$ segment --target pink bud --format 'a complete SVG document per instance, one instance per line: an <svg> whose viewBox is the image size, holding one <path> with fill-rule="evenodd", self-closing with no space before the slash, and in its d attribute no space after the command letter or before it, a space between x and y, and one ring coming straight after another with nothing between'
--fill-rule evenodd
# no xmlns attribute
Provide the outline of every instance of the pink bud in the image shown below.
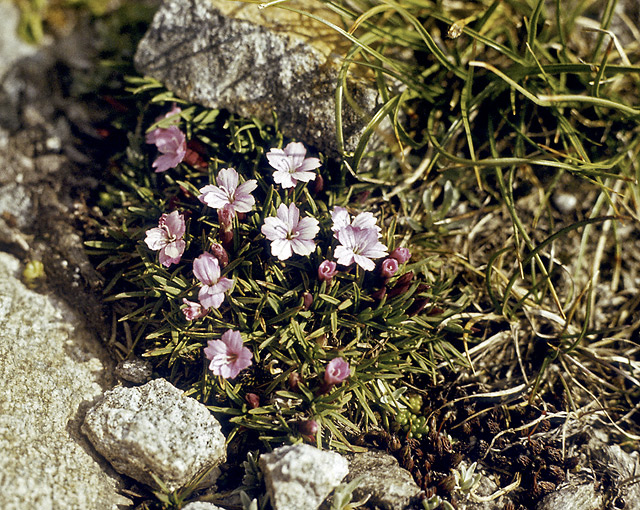
<svg viewBox="0 0 640 510"><path fill-rule="evenodd" d="M324 180L320 174L317 174L315 179L314 184L313 190L316 194L321 192L323 190L324 186Z"/></svg>
<svg viewBox="0 0 640 510"><path fill-rule="evenodd" d="M331 281L333 277L337 274L337 266L336 262L325 260L318 266L318 277L320 281L327 281L327 282Z"/></svg>
<svg viewBox="0 0 640 510"><path fill-rule="evenodd" d="M342 382L350 376L350 367L348 362L339 357L340 358L335 358L328 363L324 375L324 382L330 385L334 385Z"/></svg>
<svg viewBox="0 0 640 510"><path fill-rule="evenodd" d="M245 399L251 408L254 409L260 407L260 399L258 395L254 393L248 393L245 395Z"/></svg>
<svg viewBox="0 0 640 510"><path fill-rule="evenodd" d="M221 267L225 267L228 264L229 260L228 254L222 245L217 243L213 243L210 249L211 253L217 258L219 262Z"/></svg>
<svg viewBox="0 0 640 510"><path fill-rule="evenodd" d="M228 204L222 208L217 210L219 222L221 227L224 231L229 231L232 227L232 221L235 213L233 207Z"/></svg>
<svg viewBox="0 0 640 510"><path fill-rule="evenodd" d="M303 301L305 310L309 309L313 303L313 296L309 292L305 292L303 296Z"/></svg>
<svg viewBox="0 0 640 510"><path fill-rule="evenodd" d="M405 247L397 247L390 255L390 257L398 261L399 265L400 264L407 262L411 257L409 250Z"/></svg>
<svg viewBox="0 0 640 510"><path fill-rule="evenodd" d="M380 272L382 277L386 278L390 278L397 272L398 268L398 261L394 258L386 258L382 263Z"/></svg>
<svg viewBox="0 0 640 510"><path fill-rule="evenodd" d="M297 423L299 432L304 435L308 436L312 436L316 434L319 429L318 423L314 420L302 420Z"/></svg>
<svg viewBox="0 0 640 510"><path fill-rule="evenodd" d="M300 374L299 373L294 371L294 372L290 373L288 380L289 386L292 390L296 390L298 387L299 382L301 378Z"/></svg>

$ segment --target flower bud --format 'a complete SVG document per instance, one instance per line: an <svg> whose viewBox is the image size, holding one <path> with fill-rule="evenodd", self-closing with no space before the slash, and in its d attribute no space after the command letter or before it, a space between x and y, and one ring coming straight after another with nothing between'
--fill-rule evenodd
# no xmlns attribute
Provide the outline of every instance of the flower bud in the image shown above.
<svg viewBox="0 0 640 510"><path fill-rule="evenodd" d="M300 433L307 436L312 436L316 434L319 429L318 423L314 420L302 420L297 422L297 426Z"/></svg>
<svg viewBox="0 0 640 510"><path fill-rule="evenodd" d="M325 281L330 282L337 273L337 266L336 262L325 260L318 266L318 279L321 281Z"/></svg>
<svg viewBox="0 0 640 510"><path fill-rule="evenodd" d="M317 194L323 191L324 187L324 180L321 174L317 174L315 181L314 179L314 183L313 190L316 195Z"/></svg>
<svg viewBox="0 0 640 510"><path fill-rule="evenodd" d="M399 264L402 264L406 262L411 258L411 254L406 247L397 247L390 255L390 257L398 261Z"/></svg>
<svg viewBox="0 0 640 510"><path fill-rule="evenodd" d="M228 254L222 245L218 243L213 243L210 249L211 253L217 258L219 262L221 267L225 267L228 264L229 260Z"/></svg>
<svg viewBox="0 0 640 510"><path fill-rule="evenodd" d="M309 310L309 309L313 303L313 297L311 293L307 292L306 291L303 295L303 300L304 308L305 310Z"/></svg>
<svg viewBox="0 0 640 510"><path fill-rule="evenodd" d="M386 258L382 263L380 273L383 278L389 278L395 275L398 269L398 261L394 258Z"/></svg>
<svg viewBox="0 0 640 510"><path fill-rule="evenodd" d="M347 379L351 373L349 363L339 357L330 361L325 369L324 378L325 383L332 385L340 383Z"/></svg>
<svg viewBox="0 0 640 510"><path fill-rule="evenodd" d="M222 208L217 210L220 227L225 231L230 231L232 227L232 221L235 213L233 207L228 204Z"/></svg>
<svg viewBox="0 0 640 510"><path fill-rule="evenodd" d="M260 399L258 395L254 393L248 393L245 395L245 399L249 405L250 408L253 409L260 407Z"/></svg>
<svg viewBox="0 0 640 510"><path fill-rule="evenodd" d="M299 382L301 378L301 377L299 373L294 371L289 374L288 381L290 389L295 390L297 390Z"/></svg>

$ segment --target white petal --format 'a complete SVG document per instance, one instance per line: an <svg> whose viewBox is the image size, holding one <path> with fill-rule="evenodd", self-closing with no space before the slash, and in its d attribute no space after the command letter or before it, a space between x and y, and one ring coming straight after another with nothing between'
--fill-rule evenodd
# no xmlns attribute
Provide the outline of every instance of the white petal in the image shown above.
<svg viewBox="0 0 640 510"><path fill-rule="evenodd" d="M292 256L292 251L291 240L283 239L278 239L271 242L271 249L272 255L277 257L280 260L286 260Z"/></svg>

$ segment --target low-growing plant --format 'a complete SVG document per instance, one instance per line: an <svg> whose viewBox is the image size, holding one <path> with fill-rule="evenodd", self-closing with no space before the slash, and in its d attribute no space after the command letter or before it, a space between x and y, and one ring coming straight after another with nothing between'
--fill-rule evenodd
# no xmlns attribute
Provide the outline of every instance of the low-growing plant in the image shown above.
<svg viewBox="0 0 640 510"><path fill-rule="evenodd" d="M450 303L448 283L425 270L426 260L412 261L411 252L421 247L402 245L391 205L352 196L330 161L308 156L301 142L284 144L278 130L205 108L168 106L177 100L151 80L137 80L135 93L154 92L153 101L163 105L155 122L147 113L140 120L140 131L131 135L125 152L113 161L112 173L120 182L103 196L102 205L108 213L107 238L87 242L94 254L102 258L99 268L112 276L105 288L106 301L113 302L131 342L118 345L122 357L138 354L152 359L157 372L185 389L233 426L232 437L239 429L253 429L263 441L278 444L303 440L339 448L348 446L348 436L377 423L388 426L397 411L387 398L407 380L436 377L439 362L449 366L466 363L451 332L463 331L455 321L441 322L464 303Z"/></svg>

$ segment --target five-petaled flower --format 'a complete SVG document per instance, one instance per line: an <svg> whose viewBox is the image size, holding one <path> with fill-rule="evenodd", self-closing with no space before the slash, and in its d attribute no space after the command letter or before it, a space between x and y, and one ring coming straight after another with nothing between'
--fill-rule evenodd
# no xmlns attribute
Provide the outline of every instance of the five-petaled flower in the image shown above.
<svg viewBox="0 0 640 510"><path fill-rule="evenodd" d="M271 241L271 254L281 260L285 260L292 256L293 253L304 256L311 254L315 248L314 236L319 232L319 222L314 218L308 216L300 219L299 210L293 203L288 207L284 204L280 205L277 210L277 216L265 218L261 231L267 239Z"/></svg>
<svg viewBox="0 0 640 510"><path fill-rule="evenodd" d="M306 149L302 143L298 142L290 142L284 149L272 148L266 155L268 162L275 169L273 176L275 183L279 184L284 188L292 188L296 186L298 181L307 182L316 179L316 174L311 171L321 166L320 159L312 157L305 159Z"/></svg>
<svg viewBox="0 0 640 510"><path fill-rule="evenodd" d="M209 253L203 253L193 261L193 271L195 276L202 284L198 297L202 306L206 308L219 308L225 297L225 293L229 291L233 286L233 280L221 276L219 260Z"/></svg>
<svg viewBox="0 0 640 510"><path fill-rule="evenodd" d="M247 181L239 185L239 175L235 169L231 168L222 168L217 176L217 186L213 185L209 185L205 186L199 190L201 194L198 198L203 203L215 209L226 209L232 213L232 218L237 213L245 213L250 212L255 203L255 198L250 194L257 188L257 181L253 179Z"/></svg>
<svg viewBox="0 0 640 510"><path fill-rule="evenodd" d="M149 144L155 144L161 155L157 157L152 165L156 173L165 171L176 166L184 160L187 151L186 138L183 132L175 125L172 125L166 128L157 128L146 134L145 141ZM179 114L181 110L175 106L164 116L165 118Z"/></svg>
<svg viewBox="0 0 640 510"><path fill-rule="evenodd" d="M337 266L335 262L327 260L324 260L318 267L318 279L321 281L325 281L330 282L337 273Z"/></svg>
<svg viewBox="0 0 640 510"><path fill-rule="evenodd" d="M209 368L213 374L228 379L234 378L244 369L248 367L252 364L252 353L248 348L243 345L241 334L237 331L229 330L222 335L220 340L209 340L208 345L204 350L206 358L210 360Z"/></svg>
<svg viewBox="0 0 640 510"><path fill-rule="evenodd" d="M348 378L351 373L349 363L340 357L333 359L327 364L324 375L324 382L329 385L334 385L342 382Z"/></svg>
<svg viewBox="0 0 640 510"><path fill-rule="evenodd" d="M208 312L208 309L204 307L201 303L195 302L190 301L183 297L183 303L187 306L181 310L187 320L195 320L205 316Z"/></svg>
<svg viewBox="0 0 640 510"><path fill-rule="evenodd" d="M183 216L177 210L169 214L162 214L159 220L158 226L150 229L146 231L146 235L145 242L151 250L160 250L159 257L160 263L166 267L179 262L185 249L185 241L182 239L185 233L185 221Z"/></svg>
<svg viewBox="0 0 640 510"><path fill-rule="evenodd" d="M375 216L370 212L365 212L359 213L352 221L347 209L337 206L331 211L332 225L332 229L336 238L339 231L345 227L350 226L362 229L373 229L377 232L377 237L381 237L381 228L377 225Z"/></svg>
<svg viewBox="0 0 640 510"><path fill-rule="evenodd" d="M340 245L336 247L334 255L338 263L346 266L350 265L354 262L368 272L376 267L372 259L380 258L387 255L387 249L382 243L378 241L378 234L376 230L371 228L364 229L355 227L349 225L337 231L337 237Z"/></svg>

